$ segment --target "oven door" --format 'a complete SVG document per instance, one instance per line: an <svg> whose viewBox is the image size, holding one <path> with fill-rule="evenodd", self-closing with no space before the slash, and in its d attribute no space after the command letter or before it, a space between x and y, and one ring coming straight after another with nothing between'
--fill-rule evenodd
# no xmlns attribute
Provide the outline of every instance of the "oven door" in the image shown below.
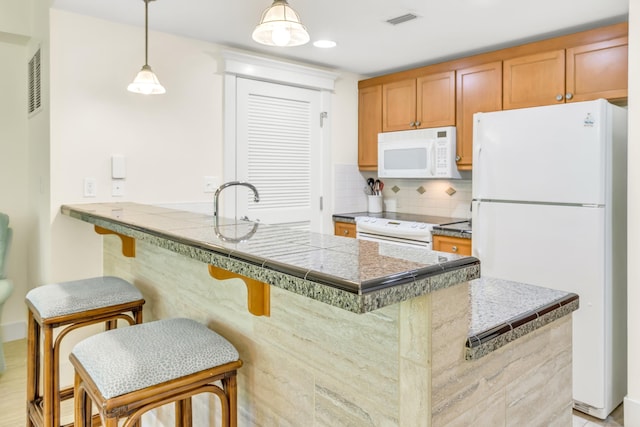
<svg viewBox="0 0 640 427"><path fill-rule="evenodd" d="M431 242L427 241L411 240L412 239L394 237L390 236L386 236L362 232L358 231L357 234L357 239L371 241L381 243L387 243L401 246L418 248L422 248L430 250L432 249Z"/></svg>

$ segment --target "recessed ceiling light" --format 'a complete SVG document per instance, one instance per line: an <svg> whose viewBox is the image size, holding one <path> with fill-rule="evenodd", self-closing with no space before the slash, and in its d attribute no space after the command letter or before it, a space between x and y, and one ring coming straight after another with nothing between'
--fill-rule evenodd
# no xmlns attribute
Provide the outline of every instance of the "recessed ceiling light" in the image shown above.
<svg viewBox="0 0 640 427"><path fill-rule="evenodd" d="M332 48L336 46L336 42L329 40L318 40L313 43L313 44L315 47L322 48Z"/></svg>

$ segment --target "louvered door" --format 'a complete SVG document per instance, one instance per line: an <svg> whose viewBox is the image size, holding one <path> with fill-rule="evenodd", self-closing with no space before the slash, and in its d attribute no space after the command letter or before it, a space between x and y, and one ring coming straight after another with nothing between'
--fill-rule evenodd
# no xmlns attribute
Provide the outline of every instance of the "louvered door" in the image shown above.
<svg viewBox="0 0 640 427"><path fill-rule="evenodd" d="M320 205L321 183L320 92L306 89L245 79L237 79L237 176L239 180L251 182L259 189L260 203L254 203L252 193L243 188L238 188L237 213L239 217L246 215L251 219L256 219L269 224L289 223L308 224L309 229L316 231L320 229L321 219Z"/></svg>

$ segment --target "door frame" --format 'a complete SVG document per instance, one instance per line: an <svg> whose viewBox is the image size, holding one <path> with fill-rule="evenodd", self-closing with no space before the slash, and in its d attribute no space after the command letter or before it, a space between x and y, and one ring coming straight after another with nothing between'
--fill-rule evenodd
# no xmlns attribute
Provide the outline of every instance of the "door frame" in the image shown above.
<svg viewBox="0 0 640 427"><path fill-rule="evenodd" d="M327 224L331 224L332 206L332 197L328 197L327 192L332 188L331 183L332 172L331 167L331 99L335 86L335 81L340 74L311 67L289 63L278 60L233 51L225 50L222 54L224 61L224 97L223 162L223 182L235 180L237 176L236 165L237 152L236 147L237 102L236 98L237 90L237 78L248 78L256 80L316 90L320 91L320 112L327 113L320 131L320 139L322 144L320 173L321 177L321 187L320 192L323 202L323 208L321 213L320 232L327 232ZM222 207L222 216L232 216L235 212L236 201L235 192L225 193L225 202Z"/></svg>

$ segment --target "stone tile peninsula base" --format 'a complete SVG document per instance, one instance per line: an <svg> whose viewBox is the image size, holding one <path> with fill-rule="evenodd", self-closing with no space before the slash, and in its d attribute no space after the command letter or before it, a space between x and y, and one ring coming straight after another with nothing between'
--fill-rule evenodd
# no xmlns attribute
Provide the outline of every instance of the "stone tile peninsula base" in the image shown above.
<svg viewBox="0 0 640 427"><path fill-rule="evenodd" d="M104 274L116 275L132 282L141 290L146 300L145 319L150 320L174 317L188 317L206 324L230 341L238 350L245 363L238 377L238 426L269 425L320 426L352 425L365 426L467 426L479 423L494 426L566 426L572 423L571 358L571 316L565 316L510 343L477 360L465 360L465 347L470 325L469 283L465 282L363 314L357 314L275 287L271 288L271 317L255 316L246 311L247 288L235 279L218 281L208 274L207 264L142 241L137 242L135 258L123 257L119 237L106 234L104 240ZM215 426L216 401L204 398L194 400L195 426ZM172 408L160 408L152 414L161 421L172 423Z"/></svg>

